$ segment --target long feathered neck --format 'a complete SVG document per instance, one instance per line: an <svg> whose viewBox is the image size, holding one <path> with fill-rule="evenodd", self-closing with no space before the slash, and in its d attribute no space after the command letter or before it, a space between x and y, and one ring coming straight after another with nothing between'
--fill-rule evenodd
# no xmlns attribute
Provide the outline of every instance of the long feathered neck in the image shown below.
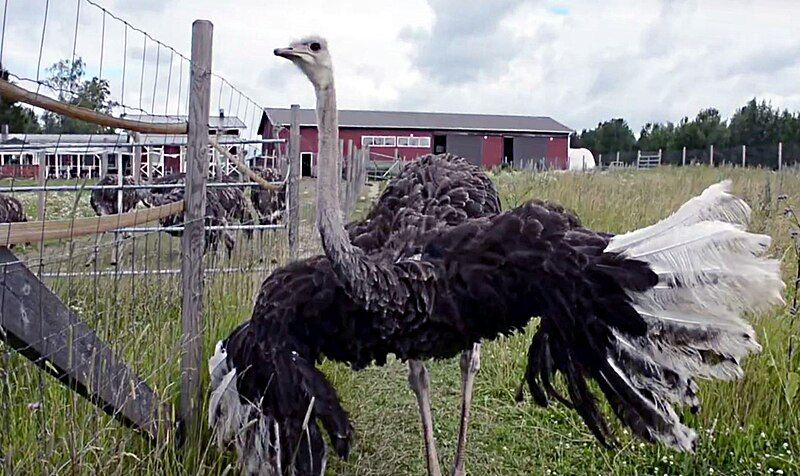
<svg viewBox="0 0 800 476"><path fill-rule="evenodd" d="M319 131L317 181L317 226L321 236L322 244L325 254L329 258L338 277L348 288L360 297L365 290L359 278L358 260L365 257L350 242L344 226L339 203L338 144L338 122L335 89L332 79L321 86L315 86L317 100L316 109Z"/></svg>

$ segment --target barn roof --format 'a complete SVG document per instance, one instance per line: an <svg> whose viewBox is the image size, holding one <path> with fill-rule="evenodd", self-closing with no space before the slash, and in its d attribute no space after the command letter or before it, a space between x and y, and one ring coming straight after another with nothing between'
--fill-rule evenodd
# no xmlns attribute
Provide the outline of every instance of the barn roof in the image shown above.
<svg viewBox="0 0 800 476"><path fill-rule="evenodd" d="M187 122L189 116L183 115L141 115L130 114L123 116L127 119L150 123L180 123ZM233 116L209 116L209 127L212 129L247 129L245 123L237 117Z"/></svg>
<svg viewBox="0 0 800 476"><path fill-rule="evenodd" d="M570 128L549 117L537 116L447 113L352 110L339 110L339 127L398 129L459 130L511 132L566 133L573 132ZM291 110L287 108L265 108L265 113L273 124L286 125L290 123ZM316 126L315 109L299 109L299 121L301 126Z"/></svg>
<svg viewBox="0 0 800 476"><path fill-rule="evenodd" d="M128 139L127 134L71 134L67 133L61 134L40 134L12 133L7 135L7 140L0 142L0 145L59 145L63 146L72 145L80 145L87 146L125 144Z"/></svg>

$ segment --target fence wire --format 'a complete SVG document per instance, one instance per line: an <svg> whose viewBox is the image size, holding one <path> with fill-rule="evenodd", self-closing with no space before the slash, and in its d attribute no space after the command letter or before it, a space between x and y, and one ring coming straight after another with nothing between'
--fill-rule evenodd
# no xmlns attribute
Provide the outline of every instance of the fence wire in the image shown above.
<svg viewBox="0 0 800 476"><path fill-rule="evenodd" d="M138 472L142 463L136 455L145 451L157 457L175 452L170 437L150 444L44 373L66 375L81 370L78 360L62 365L48 356L63 354L65 342L88 342L96 336L155 392L159 406L177 403L181 348L181 239L184 222L181 215L101 234L14 245L17 260L0 264L0 433L0 474ZM154 123L187 121L191 60L181 52L91 0L33 3L4 0L0 36L0 63L10 81L33 92L70 104L96 108L110 115ZM4 133L0 148L0 208L17 202L26 220L50 222L134 211L182 199L187 151L185 134L141 134L104 128L35 109L37 116L49 118L52 134ZM205 349L250 315L252 300L265 276L288 259L285 149L269 158L259 130L263 108L232 81L215 72L212 76L210 134L225 150L282 190L266 192L249 179L224 155L209 146L205 225L207 249L204 255ZM20 313L8 305L24 301L34 331L24 343L3 332ZM39 316L51 311L47 293L52 292L66 307L66 326L54 330ZM33 16L37 25L35 47L16 38L9 26ZM35 280L31 303L10 286L31 272ZM104 89L102 104L85 104L89 88ZM35 59L33 66L20 60L20 51ZM85 73L76 82L68 79L80 69ZM59 64L67 79L57 77ZM112 385L113 378L98 387Z"/></svg>

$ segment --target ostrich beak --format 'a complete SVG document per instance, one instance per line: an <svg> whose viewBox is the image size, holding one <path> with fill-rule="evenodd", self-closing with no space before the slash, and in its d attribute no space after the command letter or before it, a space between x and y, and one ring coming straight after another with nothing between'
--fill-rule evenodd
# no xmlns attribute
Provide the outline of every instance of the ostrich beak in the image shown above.
<svg viewBox="0 0 800 476"><path fill-rule="evenodd" d="M274 55L282 57L290 60L296 58L300 56L300 52L291 47L284 48L276 48L274 51Z"/></svg>

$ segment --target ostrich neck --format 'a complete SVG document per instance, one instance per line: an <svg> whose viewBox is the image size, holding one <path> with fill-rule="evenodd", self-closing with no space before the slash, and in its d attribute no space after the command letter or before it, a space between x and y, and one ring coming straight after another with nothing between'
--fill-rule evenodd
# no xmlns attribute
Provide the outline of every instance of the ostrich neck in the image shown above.
<svg viewBox="0 0 800 476"><path fill-rule="evenodd" d="M330 260L338 277L357 298L366 298L367 291L360 282L358 261L366 257L352 245L344 227L339 201L339 189L340 181L338 161L339 150L338 145L338 123L335 91L332 80L324 87L316 87L317 103L316 108L319 132L317 178L317 226L321 236L323 249Z"/></svg>

